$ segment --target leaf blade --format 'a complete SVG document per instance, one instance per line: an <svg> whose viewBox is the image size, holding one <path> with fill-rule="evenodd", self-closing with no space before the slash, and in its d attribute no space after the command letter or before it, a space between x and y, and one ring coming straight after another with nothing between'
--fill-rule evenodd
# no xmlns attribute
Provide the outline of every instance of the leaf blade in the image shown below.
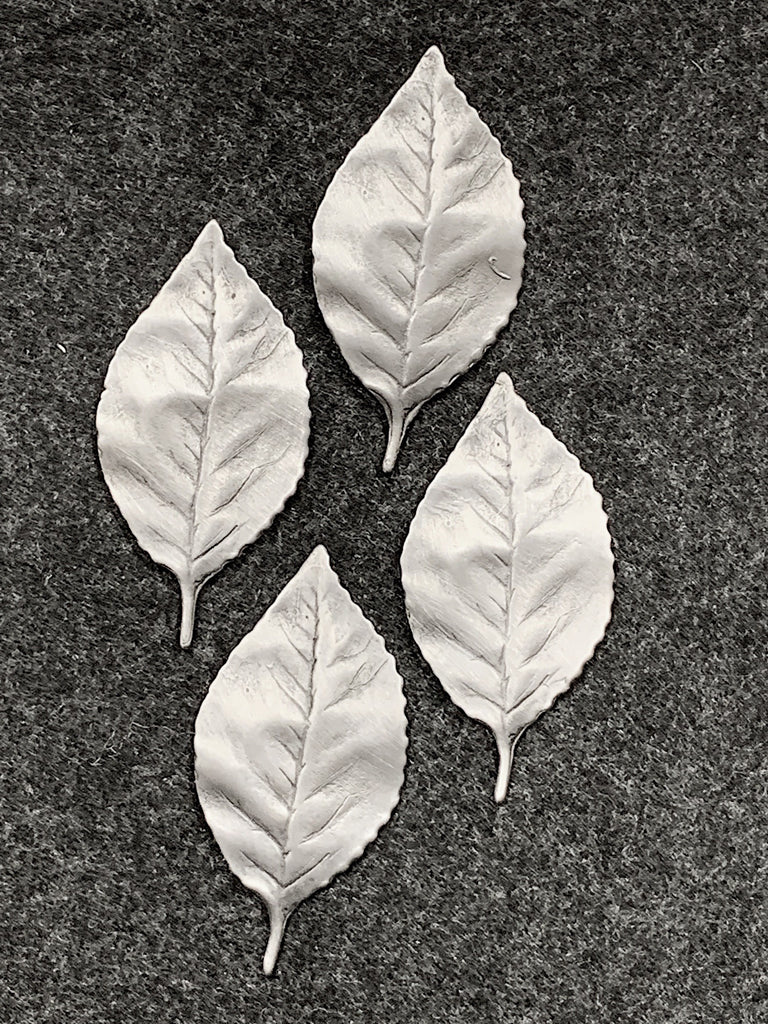
<svg viewBox="0 0 768 1024"><path fill-rule="evenodd" d="M423 403L467 370L493 341L515 307L521 280L525 244L519 185L500 146L446 70L440 50L431 48L367 134L353 147L331 183L319 207L313 229L314 279L319 306L350 368L384 405L390 427L384 470L392 470L405 430Z"/></svg>
<svg viewBox="0 0 768 1024"><path fill-rule="evenodd" d="M182 600L181 646L191 643L196 599L201 585L265 530L299 484L308 449L309 419L308 392L300 350L280 314L235 258L216 221L209 223L146 310L136 320L110 362L97 412L98 447L102 470L111 493L141 547L178 577Z"/></svg>
<svg viewBox="0 0 768 1024"><path fill-rule="evenodd" d="M285 922L297 905L359 857L394 811L402 785L407 741L402 681L381 639L337 580L324 549L318 547L235 651L212 684L197 716L195 740L197 792L207 821L232 871L267 904L273 926L264 964L268 973L273 968Z"/></svg>
<svg viewBox="0 0 768 1024"><path fill-rule="evenodd" d="M527 408L503 373L457 446L429 486L413 520L400 560L409 621L420 650L455 704L490 727L496 737L500 762L495 799L502 801L506 794L514 746L524 730L576 679L606 631L612 602L613 560L602 499L576 459Z"/></svg>

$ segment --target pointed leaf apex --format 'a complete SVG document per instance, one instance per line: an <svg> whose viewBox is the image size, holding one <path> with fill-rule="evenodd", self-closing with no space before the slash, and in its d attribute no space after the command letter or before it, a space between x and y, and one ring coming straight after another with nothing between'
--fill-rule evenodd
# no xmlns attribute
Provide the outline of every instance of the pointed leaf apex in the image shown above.
<svg viewBox="0 0 768 1024"><path fill-rule="evenodd" d="M507 372L503 371L498 375L496 383L501 386L514 392L514 386L511 378Z"/></svg>
<svg viewBox="0 0 768 1024"><path fill-rule="evenodd" d="M330 558L327 549L321 544L316 546L308 557L305 562L305 567L316 566L322 566L330 568Z"/></svg>
<svg viewBox="0 0 768 1024"><path fill-rule="evenodd" d="M443 62L444 62L444 58L441 50L438 45L434 44L428 48L424 56L427 57L431 56L436 58Z"/></svg>
<svg viewBox="0 0 768 1024"><path fill-rule="evenodd" d="M335 576L326 548L322 544L316 546L302 564L292 580L287 586L292 586L295 580L300 579L309 583L313 587L319 587L321 580L327 580L329 576Z"/></svg>
<svg viewBox="0 0 768 1024"><path fill-rule="evenodd" d="M216 242L224 242L224 237L222 229L215 217L209 221L199 235L198 241L208 240Z"/></svg>
<svg viewBox="0 0 768 1024"><path fill-rule="evenodd" d="M427 69L431 71L446 71L445 64L443 55L440 49L437 45L433 45L425 52L418 64L417 67Z"/></svg>

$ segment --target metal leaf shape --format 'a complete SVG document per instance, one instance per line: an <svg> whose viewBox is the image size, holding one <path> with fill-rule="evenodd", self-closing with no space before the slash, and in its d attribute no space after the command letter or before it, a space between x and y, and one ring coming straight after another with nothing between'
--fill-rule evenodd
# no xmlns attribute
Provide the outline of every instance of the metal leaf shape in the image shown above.
<svg viewBox="0 0 768 1024"><path fill-rule="evenodd" d="M500 802L506 797L514 748L522 732L571 685L605 633L612 605L613 561L610 536L601 498L574 456L546 429L516 394L509 376L501 374L474 420L428 488L414 518L402 553L401 566L409 621L421 651L453 701L469 715L487 724L495 735L500 755L495 797Z"/></svg>
<svg viewBox="0 0 768 1024"><path fill-rule="evenodd" d="M209 223L147 309L137 319L111 360L97 414L98 446L103 473L113 497L142 548L179 578L182 601L181 646L189 646L192 637L196 600L200 587L267 527L297 487L307 454L310 419L306 375L294 336L275 307L236 260L216 221Z"/></svg>
<svg viewBox="0 0 768 1024"><path fill-rule="evenodd" d="M403 778L407 744L402 681L382 640L338 581L323 547L317 548L253 629L237 646L213 683L197 717L195 738L197 790L206 818L231 870L263 899L270 913L271 933L264 959L264 973L273 972L287 918L296 906L358 858L390 816L398 800Z"/></svg>
<svg viewBox="0 0 768 1024"><path fill-rule="evenodd" d="M405 431L423 403L466 371L492 342L516 305L523 267L524 226L518 182L498 143L446 70L440 50L431 48L367 134L355 145L330 184L315 218L313 243L315 287L320 308L350 368L384 405L389 423L389 437L383 469L392 470Z"/></svg>

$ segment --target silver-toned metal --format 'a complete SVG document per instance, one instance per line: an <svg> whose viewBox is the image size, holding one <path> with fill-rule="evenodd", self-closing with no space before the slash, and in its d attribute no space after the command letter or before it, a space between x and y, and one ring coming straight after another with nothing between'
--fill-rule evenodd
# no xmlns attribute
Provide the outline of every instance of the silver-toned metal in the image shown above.
<svg viewBox="0 0 768 1024"><path fill-rule="evenodd" d="M273 971L287 919L296 906L358 858L388 820L397 803L403 780L407 743L402 680L382 640L338 581L323 547L317 547L255 627L238 645L212 684L197 716L195 738L197 790L205 817L232 871L264 900L270 914L271 930L263 965L266 975Z"/></svg>
<svg viewBox="0 0 768 1024"><path fill-rule="evenodd" d="M516 304L523 266L524 226L518 182L498 142L448 74L440 50L431 48L367 134L355 145L332 180L314 221L313 243L315 287L320 308L350 368L383 404L389 421L389 437L383 469L393 469L403 435L424 402L465 372L494 340Z"/></svg>
<svg viewBox="0 0 768 1024"><path fill-rule="evenodd" d="M499 803L506 798L514 749L521 735L577 677L604 635L610 616L613 593L613 559L606 515L590 475L517 396L507 374L502 373L443 468L435 476L418 508L403 549L401 565L409 621L419 647L451 699L469 715L489 725L495 736L500 757L495 797Z"/></svg>
<svg viewBox="0 0 768 1024"><path fill-rule="evenodd" d="M284 319L235 258L215 220L210 222L119 346L109 366L97 414L98 448L103 472L112 495L142 548L177 575L182 597L181 647L191 643L197 595L202 584L260 535L295 490L307 455L310 417L306 379L301 353Z"/></svg>

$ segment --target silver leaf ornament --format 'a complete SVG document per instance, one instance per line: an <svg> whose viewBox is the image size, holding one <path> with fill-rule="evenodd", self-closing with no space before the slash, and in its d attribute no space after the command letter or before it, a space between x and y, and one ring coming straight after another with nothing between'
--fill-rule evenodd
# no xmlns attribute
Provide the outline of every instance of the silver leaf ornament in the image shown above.
<svg viewBox="0 0 768 1024"><path fill-rule="evenodd" d="M422 405L475 363L505 325L517 301L523 268L524 226L518 182L498 142L448 74L440 50L432 46L367 134L354 146L333 179L317 211L313 233L315 291L322 313L350 368L382 404L388 417L389 435L383 469L393 469L404 433Z"/></svg>
<svg viewBox="0 0 768 1024"><path fill-rule="evenodd" d="M324 548L318 546L253 629L236 648L212 684L197 717L195 739L197 790L205 817L232 871L262 898L270 913L271 929L263 964L266 975L273 971L289 914L304 900L358 858L392 814L402 786L407 744L402 681L383 641L336 578Z"/></svg>
<svg viewBox="0 0 768 1024"><path fill-rule="evenodd" d="M218 223L211 221L119 346L109 366L97 414L98 446L102 469L112 495L142 548L177 576L182 596L181 646L191 644L197 596L202 584L262 533L295 490L307 455L310 416L305 372L300 351L283 318L227 247Z"/></svg>
<svg viewBox="0 0 768 1024"><path fill-rule="evenodd" d="M401 565L409 622L421 651L452 700L469 715L485 723L494 733L500 758L494 798L501 803L506 797L514 748L522 733L572 684L604 635L610 616L613 592L613 560L610 535L600 495L574 455L538 420L515 391L508 375L501 374L474 420L428 488L414 518L402 552Z"/></svg>

